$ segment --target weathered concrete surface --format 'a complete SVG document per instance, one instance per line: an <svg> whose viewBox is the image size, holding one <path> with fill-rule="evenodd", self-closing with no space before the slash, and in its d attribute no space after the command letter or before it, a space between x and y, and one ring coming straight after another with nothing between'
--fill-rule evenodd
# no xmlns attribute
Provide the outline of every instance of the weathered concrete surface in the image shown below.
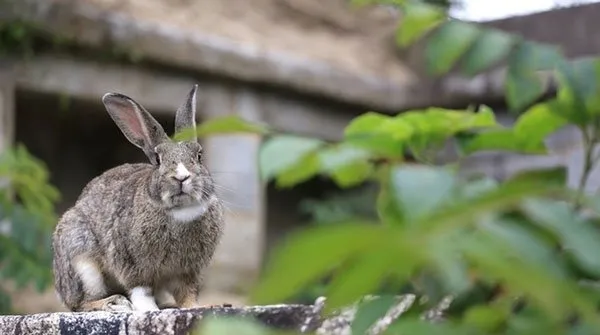
<svg viewBox="0 0 600 335"><path fill-rule="evenodd" d="M95 312L83 313L51 313L20 316L0 316L0 334L55 335L185 335L203 318L210 315L251 317L270 327L300 331L302 327L307 330L314 330L319 324L319 319L314 317L313 306L291 305L276 305L274 306L267 306L236 308L230 307L217 307L197 309L169 309L160 311L125 313Z"/></svg>
<svg viewBox="0 0 600 335"><path fill-rule="evenodd" d="M325 316L323 312L326 302L326 297L318 297L313 305L277 305L236 308L230 307L218 307L195 309L171 309L153 312L117 313L101 312L79 313L51 313L20 316L0 316L0 334L14 334L83 335L152 335L156 334L173 335L185 334L198 325L203 318L209 316L238 316L252 318L269 327L276 329L295 331L297 333L314 333L320 335L351 335L351 326L359 304L376 297L366 296L354 304ZM398 295L394 304L366 330L368 335L378 335L384 333L390 325L412 307L416 300L415 294ZM453 298L447 297L436 306L423 314L422 318L431 322L443 321L443 312L450 304Z"/></svg>

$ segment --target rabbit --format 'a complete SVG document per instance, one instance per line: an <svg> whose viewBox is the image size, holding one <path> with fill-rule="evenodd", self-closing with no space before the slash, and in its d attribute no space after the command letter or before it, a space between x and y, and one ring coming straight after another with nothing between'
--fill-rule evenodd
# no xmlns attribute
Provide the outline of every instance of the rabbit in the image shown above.
<svg viewBox="0 0 600 335"><path fill-rule="evenodd" d="M169 308L201 308L198 301L204 273L221 239L224 225L224 205L216 195L214 182L202 159L202 148L196 139L178 142L172 141L157 121L138 103L127 96L117 93L107 93L101 99L109 115L130 142L141 149L149 159L149 163L124 164L110 169L91 180L83 189L75 204L60 217L52 236L54 284L59 299L70 311L148 311ZM175 131L190 127L195 128L196 100L198 85L194 86L175 114Z"/></svg>

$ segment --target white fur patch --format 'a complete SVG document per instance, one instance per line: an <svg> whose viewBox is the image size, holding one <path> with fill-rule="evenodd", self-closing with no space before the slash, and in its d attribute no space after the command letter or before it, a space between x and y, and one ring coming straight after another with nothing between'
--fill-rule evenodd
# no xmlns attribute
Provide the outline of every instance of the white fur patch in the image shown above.
<svg viewBox="0 0 600 335"><path fill-rule="evenodd" d="M185 167L183 163L182 164L181 162L177 164L176 173L176 177L178 180L182 180L190 176L191 174L189 170Z"/></svg>
<svg viewBox="0 0 600 335"><path fill-rule="evenodd" d="M148 287L136 287L131 289L129 293L130 299L133 306L135 310L140 311L146 311L157 310L159 309L156 303L154 298L151 293L151 289Z"/></svg>
<svg viewBox="0 0 600 335"><path fill-rule="evenodd" d="M198 219L204 215L208 208L207 202L202 204L196 205L188 207L172 209L170 213L173 219L178 222L190 222Z"/></svg>
<svg viewBox="0 0 600 335"><path fill-rule="evenodd" d="M171 209L169 212L171 216L175 221L185 223L193 221L198 219L202 217L213 203L218 200L214 195L205 202L198 204L186 207Z"/></svg>
<svg viewBox="0 0 600 335"><path fill-rule="evenodd" d="M106 287L100 270L98 266L92 261L86 258L80 258L75 260L73 265L83 284L86 293L93 297L100 297L106 293Z"/></svg>

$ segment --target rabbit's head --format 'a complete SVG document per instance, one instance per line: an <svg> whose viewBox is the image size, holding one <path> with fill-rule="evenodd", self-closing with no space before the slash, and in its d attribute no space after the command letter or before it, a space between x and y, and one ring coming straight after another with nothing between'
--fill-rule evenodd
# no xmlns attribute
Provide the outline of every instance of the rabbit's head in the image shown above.
<svg viewBox="0 0 600 335"><path fill-rule="evenodd" d="M177 142L171 140L157 121L138 103L125 95L117 93L108 93L103 96L102 100L109 114L128 140L142 150L155 168L149 182L149 192L154 200L160 201L166 209L170 209L194 205L208 200L214 193L214 185L209 173L202 161L202 148L195 137L189 140ZM195 121L197 85L194 86L176 113L175 120L175 133L187 127L195 130L196 125Z"/></svg>

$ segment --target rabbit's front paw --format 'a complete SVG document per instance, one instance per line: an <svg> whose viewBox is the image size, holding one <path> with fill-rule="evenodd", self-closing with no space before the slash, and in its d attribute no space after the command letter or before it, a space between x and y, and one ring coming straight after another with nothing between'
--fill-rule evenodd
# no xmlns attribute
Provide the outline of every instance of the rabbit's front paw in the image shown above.
<svg viewBox="0 0 600 335"><path fill-rule="evenodd" d="M130 298L132 305L133 303L134 310L139 311L146 311L159 310L159 309L153 296L151 288L147 287L136 287L130 290Z"/></svg>

